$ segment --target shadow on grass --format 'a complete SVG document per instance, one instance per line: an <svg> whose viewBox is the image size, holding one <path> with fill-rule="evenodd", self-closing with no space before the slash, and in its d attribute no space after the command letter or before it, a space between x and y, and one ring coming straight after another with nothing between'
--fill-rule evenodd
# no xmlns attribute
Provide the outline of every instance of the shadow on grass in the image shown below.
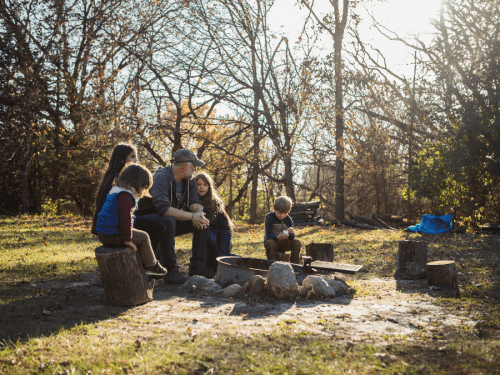
<svg viewBox="0 0 500 375"><path fill-rule="evenodd" d="M108 306L105 302L103 289L93 284L88 280L95 276L95 271L72 276L34 283L12 282L2 287L1 294L2 301L12 301L0 305L0 341L11 342L21 341L38 336L46 336L82 323L87 324L115 317L128 308Z"/></svg>

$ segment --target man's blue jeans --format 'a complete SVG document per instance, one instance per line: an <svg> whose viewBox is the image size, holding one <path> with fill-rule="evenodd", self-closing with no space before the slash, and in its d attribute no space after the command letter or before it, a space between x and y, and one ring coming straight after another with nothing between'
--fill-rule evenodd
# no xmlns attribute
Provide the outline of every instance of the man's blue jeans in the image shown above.
<svg viewBox="0 0 500 375"><path fill-rule="evenodd" d="M195 228L191 221L180 221L176 220L172 217L166 216L160 216L152 212L151 214L143 215L141 217L161 222L166 226L165 233L160 240L160 245L163 261L163 265L169 270L176 268L177 264L175 250L175 237L181 235L189 233L193 233L192 246L192 255L190 259L190 268L193 269L199 268L204 266L206 254L207 242L209 234L209 230L208 228L201 230Z"/></svg>

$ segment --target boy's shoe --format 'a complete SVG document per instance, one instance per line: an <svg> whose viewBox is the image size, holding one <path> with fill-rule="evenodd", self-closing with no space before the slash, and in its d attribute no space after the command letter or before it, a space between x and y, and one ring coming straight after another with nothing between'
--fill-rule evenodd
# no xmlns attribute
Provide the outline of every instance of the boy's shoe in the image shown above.
<svg viewBox="0 0 500 375"><path fill-rule="evenodd" d="M212 279L215 277L216 273L211 271L204 267L191 268L190 266L189 272L189 276L192 276L197 275L202 276L208 279Z"/></svg>
<svg viewBox="0 0 500 375"><path fill-rule="evenodd" d="M144 267L145 271L145 273L153 278L157 279L163 277L167 274L167 270L157 261L156 262L153 266L149 267Z"/></svg>
<svg viewBox="0 0 500 375"><path fill-rule="evenodd" d="M175 268L170 270L169 269L167 274L164 278L164 283L172 285L184 284L187 279L187 277L186 277L180 273L177 267Z"/></svg>

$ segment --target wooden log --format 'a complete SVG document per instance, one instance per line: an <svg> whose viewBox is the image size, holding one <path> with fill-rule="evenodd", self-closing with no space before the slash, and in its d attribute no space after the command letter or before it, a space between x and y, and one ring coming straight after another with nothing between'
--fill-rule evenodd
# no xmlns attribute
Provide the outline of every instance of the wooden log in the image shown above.
<svg viewBox="0 0 500 375"><path fill-rule="evenodd" d="M452 289L457 290L458 288L457 276L456 272L455 261L451 260L441 260L427 263L427 267L428 283L429 286L435 286L446 289Z"/></svg>
<svg viewBox="0 0 500 375"><path fill-rule="evenodd" d="M290 262L290 255L285 253L275 252L275 261Z"/></svg>
<svg viewBox="0 0 500 375"><path fill-rule="evenodd" d="M154 280L149 280L144 276L140 256L138 251L134 252L128 247L122 247L110 248L103 246L96 248L95 253L98 264L105 293L106 302L114 306L134 306L146 303L152 299L152 293L154 285Z"/></svg>
<svg viewBox="0 0 500 375"><path fill-rule="evenodd" d="M374 230L381 229L380 227L376 227L368 225L360 224L355 223L350 221L345 220L341 220L340 223L357 228L363 229Z"/></svg>
<svg viewBox="0 0 500 375"><path fill-rule="evenodd" d="M382 216L383 220L392 222L401 223L403 222L403 217L388 215Z"/></svg>
<svg viewBox="0 0 500 375"><path fill-rule="evenodd" d="M313 261L322 261L333 262L333 258L334 252L333 244L325 243L311 243L306 246L306 256L310 256Z"/></svg>
<svg viewBox="0 0 500 375"><path fill-rule="evenodd" d="M454 228L454 233L458 234L462 234L466 233L468 227L466 226L456 226L458 227Z"/></svg>
<svg viewBox="0 0 500 375"><path fill-rule="evenodd" d="M387 229L394 230L396 229L390 226L377 215L373 214L372 217L372 218L378 222L384 227Z"/></svg>
<svg viewBox="0 0 500 375"><path fill-rule="evenodd" d="M381 224L378 222L374 220L367 218L355 215L353 215L348 212L346 212L351 220L354 220L364 224L370 225L376 227L381 227Z"/></svg>
<svg viewBox="0 0 500 375"><path fill-rule="evenodd" d="M485 224L481 226L481 230L485 232L496 233L500 233L500 224L486 223Z"/></svg>
<svg viewBox="0 0 500 375"><path fill-rule="evenodd" d="M409 280L423 279L427 277L427 241L412 241L404 240L399 242L397 268L393 277L400 279L411 279Z"/></svg>

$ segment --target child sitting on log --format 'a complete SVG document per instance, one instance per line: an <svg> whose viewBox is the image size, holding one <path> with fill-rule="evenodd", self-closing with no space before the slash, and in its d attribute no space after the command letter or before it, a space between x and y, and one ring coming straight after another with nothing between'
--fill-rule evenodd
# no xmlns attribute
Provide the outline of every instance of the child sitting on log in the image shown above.
<svg viewBox="0 0 500 375"><path fill-rule="evenodd" d="M133 228L133 223L135 218L133 213L137 205L137 202L142 196L149 195L149 189L152 185L152 174L144 167L137 164L126 164L124 168L115 180L114 187L110 190L102 207L97 217L96 230L99 239L103 245L110 247L116 247L126 245L136 252L138 247L146 274L154 278L159 278L165 276L167 271L156 259L151 244L149 236L146 232Z"/></svg>
<svg viewBox="0 0 500 375"><path fill-rule="evenodd" d="M265 245L267 259L272 260L276 260L275 252L284 253L291 250L290 263L299 264L301 243L298 239L295 239L295 234L293 226L293 219L287 214L290 212L293 202L288 196L279 196L274 203L274 211L270 212L266 217L265 222L264 247Z"/></svg>

